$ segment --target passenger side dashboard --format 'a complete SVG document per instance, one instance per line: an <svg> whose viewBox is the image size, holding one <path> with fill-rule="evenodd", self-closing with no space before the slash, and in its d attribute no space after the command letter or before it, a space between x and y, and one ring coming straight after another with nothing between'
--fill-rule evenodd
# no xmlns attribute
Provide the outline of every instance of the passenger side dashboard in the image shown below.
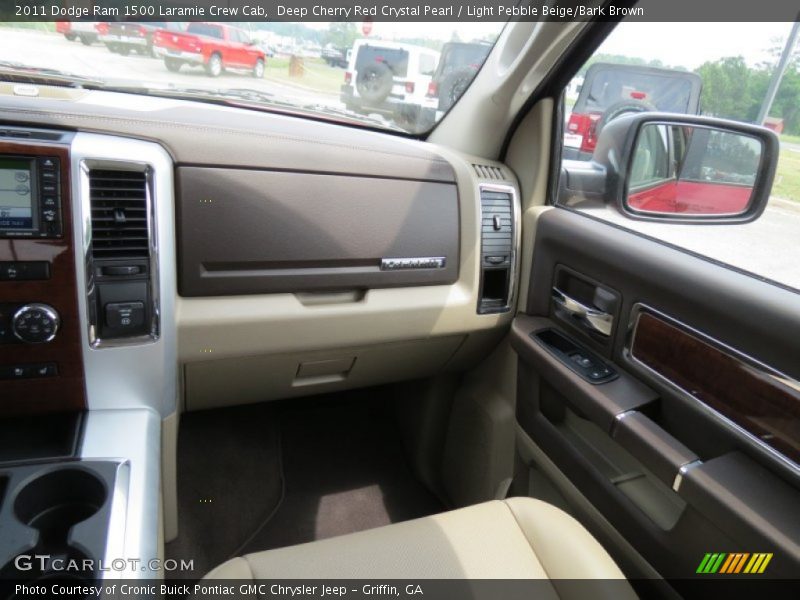
<svg viewBox="0 0 800 600"><path fill-rule="evenodd" d="M78 91L61 100L4 98L4 119L22 132L46 128L62 134L70 128L69 186L74 238L75 294L80 324L73 316L68 323L81 337L87 408L153 408L163 417L172 414L180 401L187 410L315 393L421 377L466 368L500 339L510 321L516 293L519 203L516 181L504 166L412 140L293 117L164 99L142 98L134 105L126 95ZM105 254L92 251L106 233L97 219L110 221L122 237ZM123 198L99 198L104 185L121 186ZM113 248L129 242L140 247L130 256ZM131 185L144 194L139 205L129 198ZM139 210L147 215L146 230L136 226Z"/></svg>

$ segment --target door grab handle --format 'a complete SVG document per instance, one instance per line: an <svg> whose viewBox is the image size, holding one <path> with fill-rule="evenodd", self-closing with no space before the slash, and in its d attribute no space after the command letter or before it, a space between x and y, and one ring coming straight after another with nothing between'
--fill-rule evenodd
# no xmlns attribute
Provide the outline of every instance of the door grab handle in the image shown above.
<svg viewBox="0 0 800 600"><path fill-rule="evenodd" d="M552 297L557 306L574 317L580 320L584 327L599 334L607 337L611 335L613 324L613 316L610 314L595 308L588 306L569 296L559 289L554 287L552 291Z"/></svg>

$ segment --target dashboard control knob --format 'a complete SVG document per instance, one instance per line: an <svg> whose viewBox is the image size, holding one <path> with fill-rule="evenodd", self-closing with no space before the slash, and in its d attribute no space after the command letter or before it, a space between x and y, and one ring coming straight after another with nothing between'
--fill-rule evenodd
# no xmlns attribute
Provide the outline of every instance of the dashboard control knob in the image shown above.
<svg viewBox="0 0 800 600"><path fill-rule="evenodd" d="M37 303L31 303L21 306L14 314L11 321L11 327L14 334L19 340L28 343L44 343L52 341L55 337L60 324L60 318L56 310L47 304Z"/></svg>

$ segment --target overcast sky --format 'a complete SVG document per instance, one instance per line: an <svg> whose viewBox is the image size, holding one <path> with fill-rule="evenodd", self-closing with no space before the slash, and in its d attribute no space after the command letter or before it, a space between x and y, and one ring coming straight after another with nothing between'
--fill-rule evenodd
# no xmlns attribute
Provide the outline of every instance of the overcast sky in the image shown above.
<svg viewBox="0 0 800 600"><path fill-rule="evenodd" d="M773 38L778 38L784 43L792 27L792 23L621 23L604 42L599 51L605 53L640 57L646 59L658 59L670 66L680 66L693 69L707 61L713 61L726 56L743 56L751 66L770 58L766 51L772 44Z"/></svg>
<svg viewBox="0 0 800 600"><path fill-rule="evenodd" d="M722 57L743 55L749 64L754 65L770 58L767 51L775 37L784 42L791 28L792 23L678 23L622 22L611 34L598 51L605 53L639 57L645 59L659 59L668 66L682 66L692 70L707 61L713 61ZM375 22L373 26L372 36L390 39L396 38L429 37L448 41L454 31L458 31L462 40L467 41L481 37L487 33L498 33L505 24L497 22L471 23L437 23ZM312 27L327 28L328 23L307 23Z"/></svg>

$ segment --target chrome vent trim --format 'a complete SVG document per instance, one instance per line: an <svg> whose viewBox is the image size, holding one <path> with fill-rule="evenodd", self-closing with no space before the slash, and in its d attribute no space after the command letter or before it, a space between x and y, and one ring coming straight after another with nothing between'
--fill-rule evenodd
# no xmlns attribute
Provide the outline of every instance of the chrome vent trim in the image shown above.
<svg viewBox="0 0 800 600"><path fill-rule="evenodd" d="M91 348L97 349L153 343L159 339L161 329L160 286L156 214L155 216L153 166L146 163L87 158L80 161L80 200L83 218L83 243L86 289L88 341ZM99 260L114 259L147 259L149 264L150 312L151 316L148 334L102 340L98 334L100 317L96 311L95 258ZM96 203L98 199L95 195L101 181L97 173L131 173L129 180L142 182L143 198L143 210L130 211L131 219L143 216L145 221L146 242L133 245L125 245L116 238L107 238L117 240L110 245L105 244L95 245L95 223L102 227L104 214ZM142 199L137 197L130 204L142 209ZM119 195L124 199L133 198L128 195ZM109 198L99 198L104 203ZM137 223L137 230L143 230Z"/></svg>

